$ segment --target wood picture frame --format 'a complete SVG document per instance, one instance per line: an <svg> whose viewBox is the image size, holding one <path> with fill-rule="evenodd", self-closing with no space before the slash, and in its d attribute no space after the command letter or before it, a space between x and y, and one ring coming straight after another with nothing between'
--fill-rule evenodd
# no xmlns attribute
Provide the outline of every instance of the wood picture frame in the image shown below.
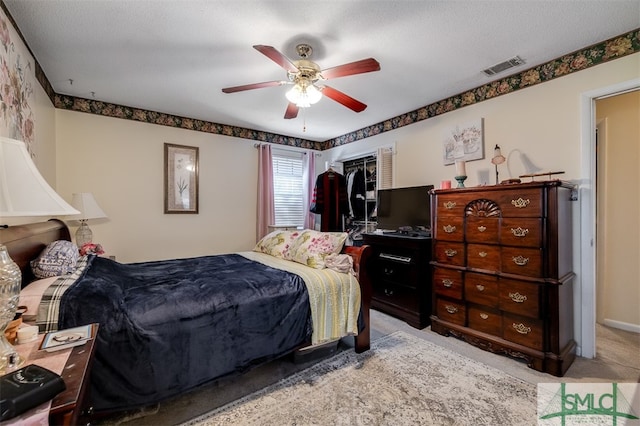
<svg viewBox="0 0 640 426"><path fill-rule="evenodd" d="M195 147L164 143L164 214L198 214L199 210L199 148Z"/></svg>

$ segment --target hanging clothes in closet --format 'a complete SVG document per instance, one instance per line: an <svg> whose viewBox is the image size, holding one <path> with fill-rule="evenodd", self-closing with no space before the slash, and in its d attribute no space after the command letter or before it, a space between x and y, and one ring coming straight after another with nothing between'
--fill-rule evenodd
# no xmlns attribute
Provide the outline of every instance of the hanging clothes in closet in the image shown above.
<svg viewBox="0 0 640 426"><path fill-rule="evenodd" d="M325 232L336 231L343 231L343 216L349 214L349 206L347 192L347 182L345 177L341 174L331 169L317 176L310 211L321 216L321 231Z"/></svg>

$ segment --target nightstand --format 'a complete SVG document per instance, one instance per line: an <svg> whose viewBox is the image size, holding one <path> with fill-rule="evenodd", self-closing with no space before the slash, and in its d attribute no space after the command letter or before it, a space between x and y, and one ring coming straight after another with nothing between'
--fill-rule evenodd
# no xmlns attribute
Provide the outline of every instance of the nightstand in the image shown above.
<svg viewBox="0 0 640 426"><path fill-rule="evenodd" d="M49 412L49 423L53 425L71 425L80 424L79 419L90 410L87 406L89 382L91 369L96 347L95 340L98 330L98 324L92 324L92 338L83 345L71 348L70 352L62 371L60 374L65 382L66 390L60 393L53 398ZM59 355L62 351L50 353L36 350L44 335L40 335L38 341L16 346L19 353L27 359L25 364L47 365L41 361L49 357Z"/></svg>

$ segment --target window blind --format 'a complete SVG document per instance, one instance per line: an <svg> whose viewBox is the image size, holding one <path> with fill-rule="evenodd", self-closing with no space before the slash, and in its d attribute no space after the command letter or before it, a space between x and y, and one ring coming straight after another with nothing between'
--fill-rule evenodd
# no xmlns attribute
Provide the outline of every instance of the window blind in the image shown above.
<svg viewBox="0 0 640 426"><path fill-rule="evenodd" d="M388 146L386 147L380 147L377 151L377 162L376 166L377 180L377 189L389 189L393 187L393 146Z"/></svg>
<svg viewBox="0 0 640 426"><path fill-rule="evenodd" d="M303 226L306 210L304 205L303 180L303 153L298 152L274 150L272 153L274 192L275 222L275 226Z"/></svg>

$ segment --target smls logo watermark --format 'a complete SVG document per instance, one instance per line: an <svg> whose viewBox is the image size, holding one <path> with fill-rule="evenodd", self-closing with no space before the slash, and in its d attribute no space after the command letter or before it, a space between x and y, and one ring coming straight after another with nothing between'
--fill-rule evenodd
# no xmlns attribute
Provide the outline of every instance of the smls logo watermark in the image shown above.
<svg viewBox="0 0 640 426"><path fill-rule="evenodd" d="M562 426L577 425L640 425L640 384L636 383L539 383L538 388L538 424L545 426L558 425Z"/></svg>

